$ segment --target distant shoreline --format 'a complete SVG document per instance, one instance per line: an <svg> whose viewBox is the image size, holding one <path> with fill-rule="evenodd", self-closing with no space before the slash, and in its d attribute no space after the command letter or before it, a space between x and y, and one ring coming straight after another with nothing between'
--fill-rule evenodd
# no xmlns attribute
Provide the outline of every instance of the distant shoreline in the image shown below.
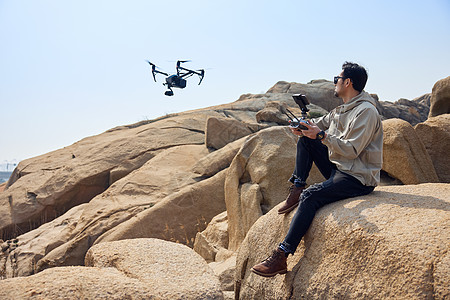
<svg viewBox="0 0 450 300"><path fill-rule="evenodd" d="M12 171L7 171L9 172L4 171L0 171L0 184L4 182L8 181L8 180L12 173Z"/></svg>

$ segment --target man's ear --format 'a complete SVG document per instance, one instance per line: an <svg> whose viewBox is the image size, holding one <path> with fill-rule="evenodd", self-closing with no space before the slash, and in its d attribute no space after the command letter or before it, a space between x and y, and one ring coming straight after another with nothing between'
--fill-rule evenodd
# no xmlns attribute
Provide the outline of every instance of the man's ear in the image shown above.
<svg viewBox="0 0 450 300"><path fill-rule="evenodd" d="M347 87L354 85L353 84L351 79L350 78L346 78L345 85Z"/></svg>

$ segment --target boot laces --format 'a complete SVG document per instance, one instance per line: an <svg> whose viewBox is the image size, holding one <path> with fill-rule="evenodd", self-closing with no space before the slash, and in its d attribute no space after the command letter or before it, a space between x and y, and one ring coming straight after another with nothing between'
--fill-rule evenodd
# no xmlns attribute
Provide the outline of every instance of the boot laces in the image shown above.
<svg viewBox="0 0 450 300"><path fill-rule="evenodd" d="M270 256L263 261L266 265L271 266L278 258L281 254L281 253L275 250L274 250L271 256Z"/></svg>

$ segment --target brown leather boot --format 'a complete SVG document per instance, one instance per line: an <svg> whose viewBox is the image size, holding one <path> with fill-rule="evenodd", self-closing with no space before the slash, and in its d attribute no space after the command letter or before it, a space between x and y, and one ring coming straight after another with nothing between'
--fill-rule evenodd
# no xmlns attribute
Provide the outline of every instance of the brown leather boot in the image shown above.
<svg viewBox="0 0 450 300"><path fill-rule="evenodd" d="M278 214L283 214L287 213L291 211L296 207L297 207L299 203L299 199L302 192L305 188L306 187L297 187L296 185L292 185L290 188L290 193L287 198L283 206L278 210Z"/></svg>
<svg viewBox="0 0 450 300"><path fill-rule="evenodd" d="M287 258L285 254L280 248L273 251L272 255L259 264L255 265L252 269L253 272L261 276L268 277L272 277L278 274L283 274L287 273L287 265L286 260Z"/></svg>

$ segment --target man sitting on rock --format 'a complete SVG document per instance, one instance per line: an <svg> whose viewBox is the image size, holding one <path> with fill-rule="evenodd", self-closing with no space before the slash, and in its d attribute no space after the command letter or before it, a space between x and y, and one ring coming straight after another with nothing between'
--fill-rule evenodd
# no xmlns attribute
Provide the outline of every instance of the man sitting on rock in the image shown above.
<svg viewBox="0 0 450 300"><path fill-rule="evenodd" d="M368 78L366 70L361 66L355 63L345 62L342 67L342 73L334 78L335 90L335 96L342 98L344 104L339 106L324 116L308 121L307 130L291 129L294 134L300 136L297 145L296 163L294 172L290 180L293 184L290 189L290 194L277 213L285 214L299 206L291 222L289 230L284 240L273 253L270 257L253 267L252 271L260 276L270 277L287 272L286 258L289 254L293 254L310 226L317 211L325 205L342 199L369 194L379 182L382 163L383 132L381 119L376 108L376 103L368 93L363 90ZM307 179L313 162L327 180L321 183L313 185L305 189Z"/></svg>

